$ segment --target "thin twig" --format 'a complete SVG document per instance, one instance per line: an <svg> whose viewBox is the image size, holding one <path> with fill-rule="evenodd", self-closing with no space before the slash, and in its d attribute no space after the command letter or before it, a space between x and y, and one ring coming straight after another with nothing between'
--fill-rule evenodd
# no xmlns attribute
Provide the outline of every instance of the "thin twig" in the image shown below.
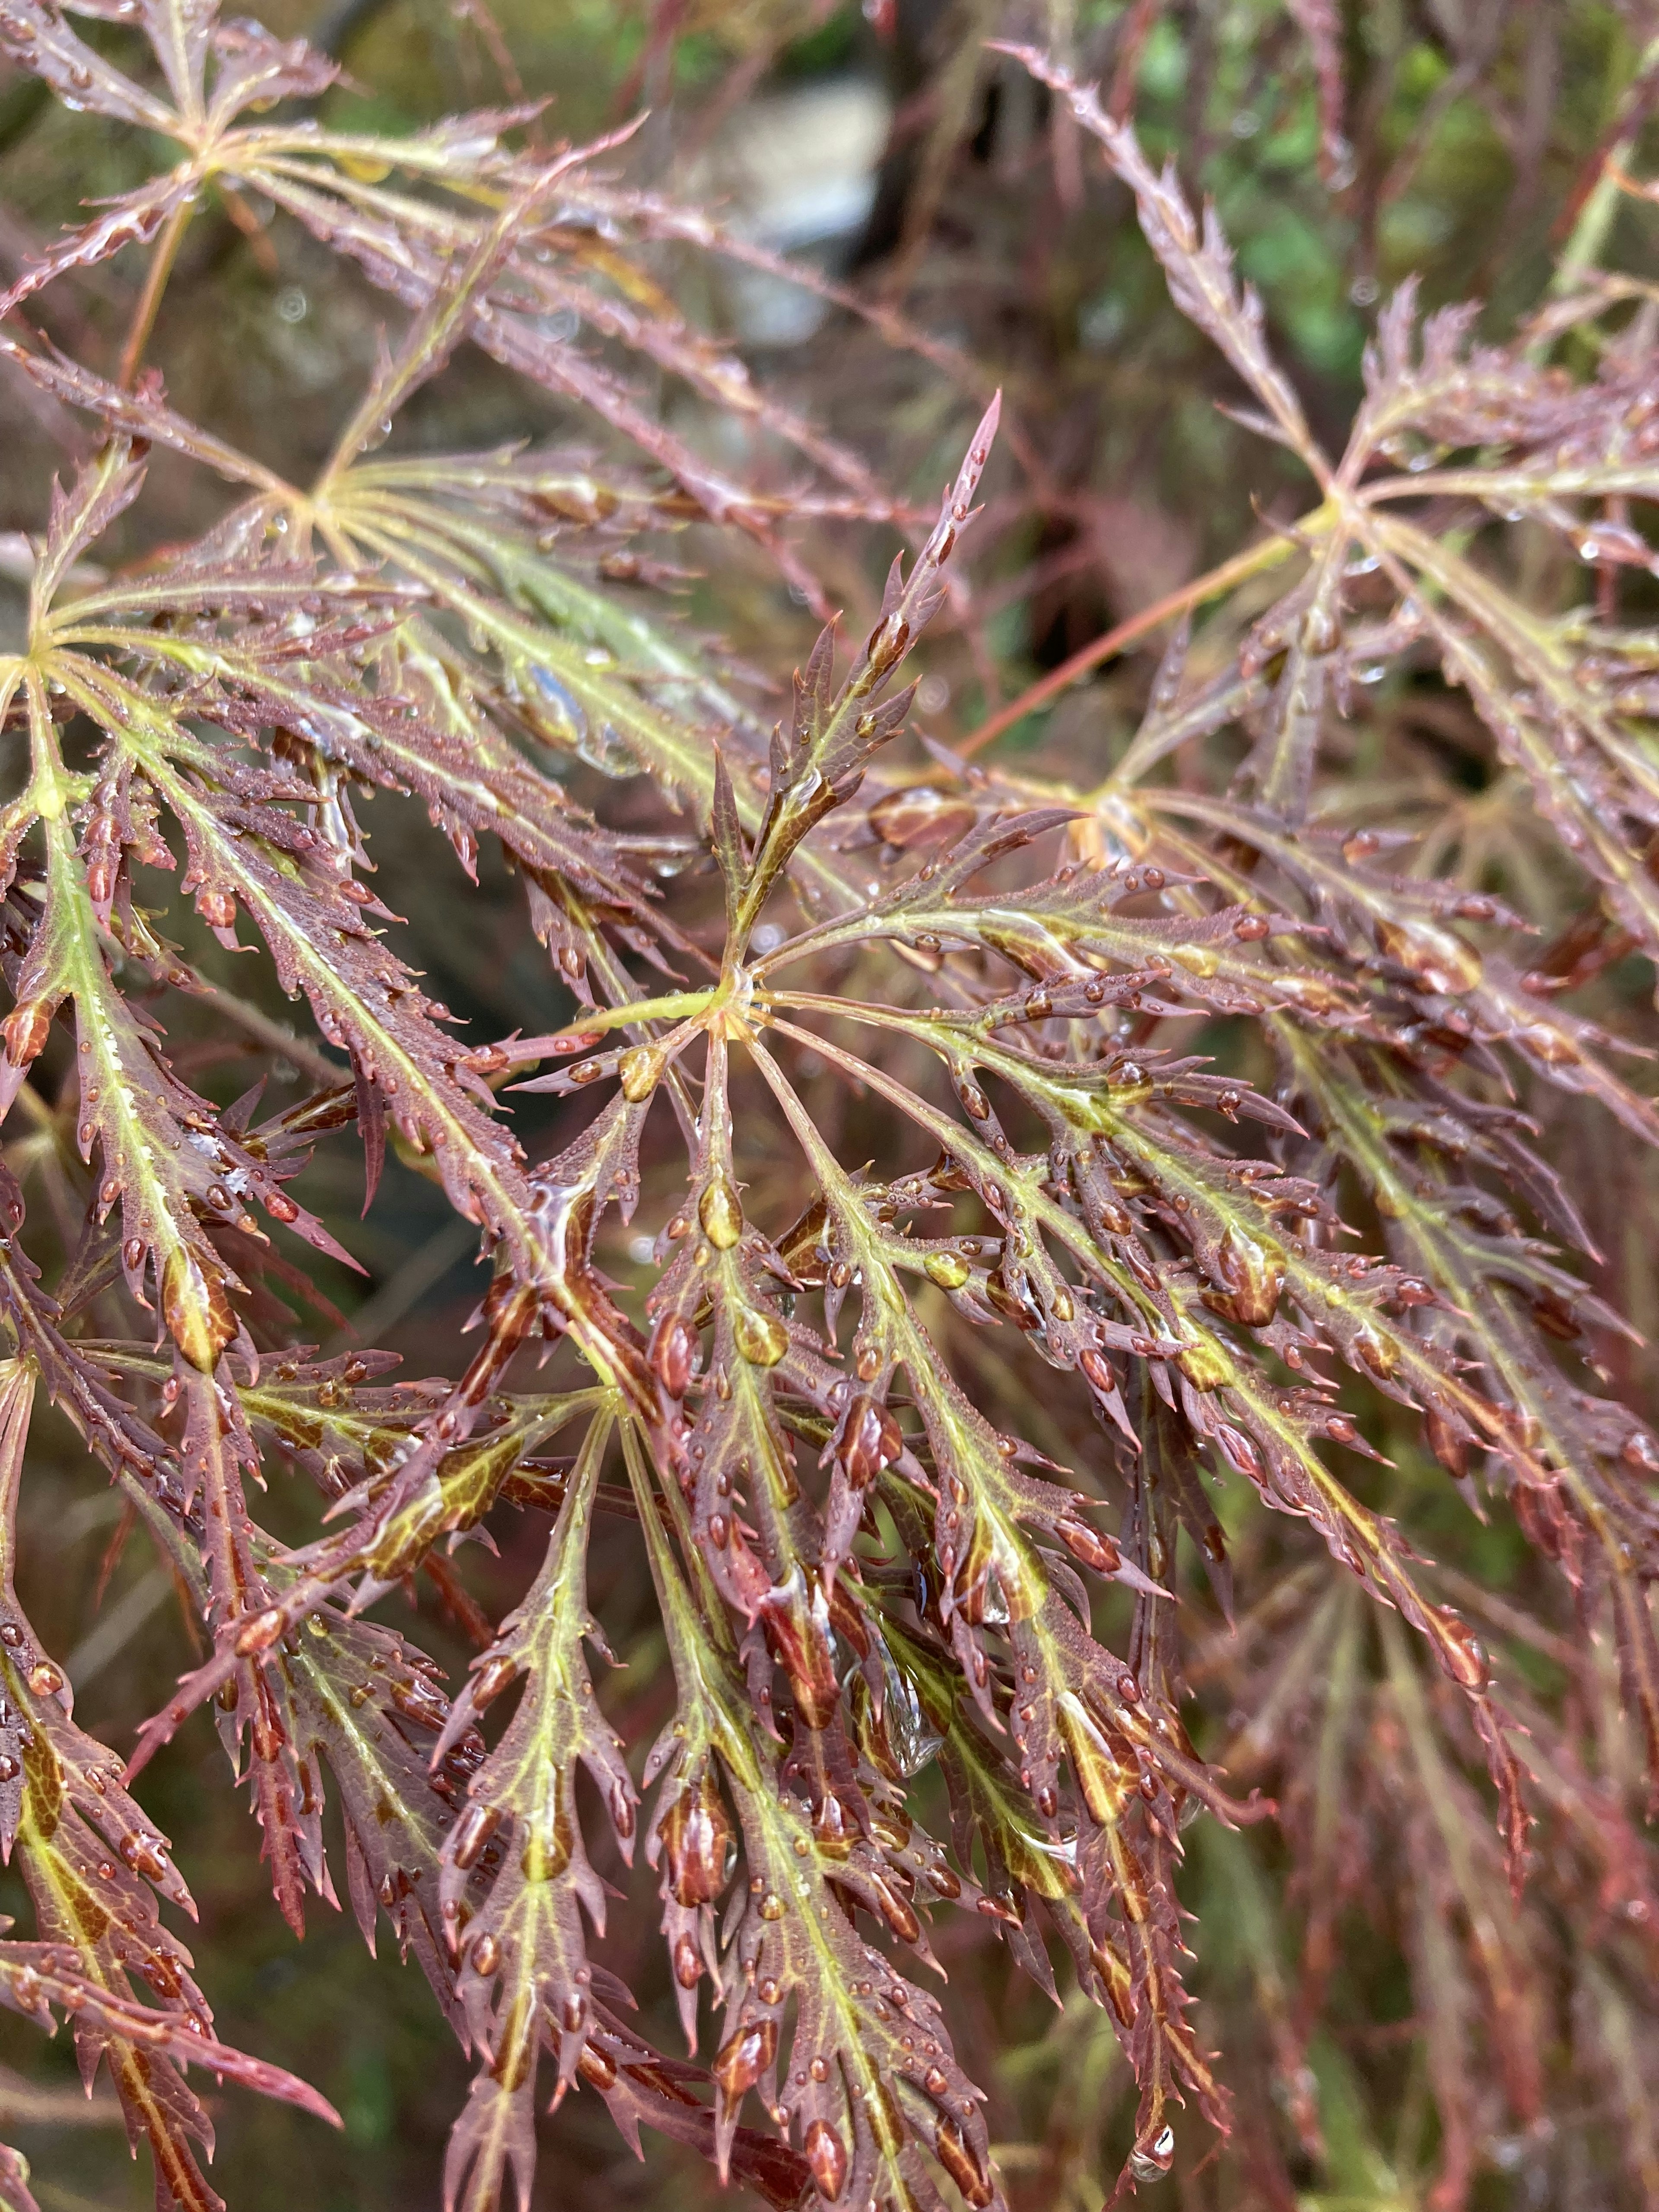
<svg viewBox="0 0 1659 2212"><path fill-rule="evenodd" d="M1094 668L1170 620L1302 550L1294 537L1272 536L1158 600L1085 646L996 713L956 748L961 757L969 758ZM1309 518L1300 527L1304 531L1314 526L1316 518Z"/></svg>
<svg viewBox="0 0 1659 2212"><path fill-rule="evenodd" d="M133 389L166 286L170 277L184 230L193 211L193 202L186 198L175 206L167 219L153 250L143 288L126 336L116 381L122 391Z"/></svg>

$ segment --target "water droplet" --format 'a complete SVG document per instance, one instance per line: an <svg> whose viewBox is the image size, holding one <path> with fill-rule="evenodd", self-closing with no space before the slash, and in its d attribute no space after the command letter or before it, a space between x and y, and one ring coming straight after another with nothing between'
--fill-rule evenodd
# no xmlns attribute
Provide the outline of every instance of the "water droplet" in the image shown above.
<svg viewBox="0 0 1659 2212"><path fill-rule="evenodd" d="M698 1207L699 1219L710 1243L722 1251L736 1246L743 1233L744 1214L736 1192L724 1171L717 1170L704 1189Z"/></svg>
<svg viewBox="0 0 1659 2212"><path fill-rule="evenodd" d="M1137 2179L1151 2182L1160 2179L1169 2172L1174 2157L1175 2138L1172 2127L1166 2125L1157 2136L1135 2148L1128 2161L1130 2171Z"/></svg>
<svg viewBox="0 0 1659 2212"><path fill-rule="evenodd" d="M923 1261L924 1271L931 1280L940 1287L948 1290L959 1289L968 1282L972 1271L969 1264L960 1253L951 1250L928 1252Z"/></svg>
<svg viewBox="0 0 1659 2212"><path fill-rule="evenodd" d="M774 1315L745 1305L737 1308L732 1316L733 1337L741 1357L750 1364L763 1367L776 1366L788 1351L789 1339L786 1325Z"/></svg>

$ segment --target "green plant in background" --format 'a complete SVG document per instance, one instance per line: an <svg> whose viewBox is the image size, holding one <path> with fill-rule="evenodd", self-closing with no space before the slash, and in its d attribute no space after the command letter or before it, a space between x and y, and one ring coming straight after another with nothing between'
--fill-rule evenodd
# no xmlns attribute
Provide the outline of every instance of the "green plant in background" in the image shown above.
<svg viewBox="0 0 1659 2212"><path fill-rule="evenodd" d="M1346 434L1315 428L1213 217L1048 52L997 49L1047 121L1062 198L1099 149L1181 313L1230 372L1228 407L1312 491L1221 567L1133 616L1084 660L1176 624L1133 734L1110 761L988 757L1082 661L918 757L908 669L930 623L997 680L963 576L1000 404L927 517L679 315L658 273L670 247L769 258L616 173L629 137L550 148L529 103L392 134L305 116L337 74L315 50L186 0L57 10L2 0L0 40L65 104L167 144L171 163L28 263L0 305L13 369L100 433L33 548L25 635L1 662L6 1105L29 1131L4 1175L0 1826L36 1927L0 1944L0 1999L105 2066L165 2203L212 2206L187 2063L332 2116L314 2090L226 2045L155 1901L190 1902L137 1776L205 1708L248 1790L277 1904L297 1935L338 1867L369 1944L382 1911L477 2066L442 2183L452 2205L532 2201L539 2112L569 2098L669 2137L776 2203L920 2208L1181 2185L1194 2203L1462 2204L1519 2173L1654 2202L1659 1869L1644 1817L1659 1782L1659 1451L1586 1214L1601 1186L1560 1132L1648 1146L1659 1121L1613 1060L1647 1034L1611 984L1659 945L1655 634L1642 507L1656 491L1651 288L1592 269L1582 225L1557 293L1503 344L1402 285L1382 311ZM177 410L146 355L194 215L259 240L283 217L404 311L319 471L298 482ZM69 1685L16 1600L16 1515L35 1398L64 1411L204 1625L198 1659L122 1760L74 1723ZM436 1180L489 1271L460 1373L395 1381L392 1350L307 1341L309 1253L353 1264L319 1150L355 1123L371 1203L390 1152ZM397 951L396 907L434 901L424 839L365 830L374 794L414 800L465 871L442 903L458 934L503 854L570 1018L468 1036ZM820 567L853 523L912 538L849 641L824 627L787 705L674 616L673 534L711 553L699 605L750 605L757 567L822 611ZM630 458L548 445L453 453L395 433L464 347L588 415ZM108 374L29 330L36 301L137 246L147 272ZM595 1680L589 1562L611 1535L653 1595L642 1681ZM193 1003L258 1055L262 1080L232 1101L188 1082L163 1042ZM986 2032L971 1993L992 1953L1064 2007L1047 2042ZM209 471L220 511L187 543L143 535L149 467ZM425 1587L477 1647L463 1683L368 1609ZM1347 174L1334 20L1303 8L1317 91L1306 157ZM541 1565L489 1608L450 1555L529 1522ZM213 939L310 1009L313 1044L206 975ZM937 149L896 246L902 279L939 204ZM992 2140L1054 2070L1069 2087L1027 2142ZM973 380L884 306L877 327Z"/></svg>

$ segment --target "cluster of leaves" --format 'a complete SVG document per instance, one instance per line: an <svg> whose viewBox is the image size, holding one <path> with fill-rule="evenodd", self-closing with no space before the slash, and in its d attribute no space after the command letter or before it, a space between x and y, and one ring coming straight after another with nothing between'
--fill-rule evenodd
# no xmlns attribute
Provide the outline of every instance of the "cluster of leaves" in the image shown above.
<svg viewBox="0 0 1659 2212"><path fill-rule="evenodd" d="M1295 579L1201 659L1177 626L1139 731L1103 779L1079 783L905 747L904 665L951 590L997 410L849 653L832 623L777 726L736 669L628 588L673 582L657 541L693 514L747 534L809 603L803 516L906 523L862 467L687 327L654 289L642 249L664 240L750 251L605 173L610 147L546 149L529 110L471 115L409 138L354 134L293 118L332 65L203 0L106 0L131 69L45 1L0 0L0 41L64 99L179 149L155 181L65 235L0 301L146 247L149 274L118 374L69 359L13 321L6 358L104 441L59 495L33 562L27 639L1 662L6 1104L70 1100L90 1173L85 1232L49 1295L28 1250L23 1192L8 1176L0 1308L6 1529L43 1385L198 1605L210 1637L125 1776L71 1721L63 1675L16 1607L0 1623L0 1832L28 1885L38 1941L0 1945L0 1995L42 2025L65 2011L88 2077L105 2061L161 2197L216 2203L191 2148L209 2139L179 2068L190 2062L317 2107L301 2085L213 2039L156 1897L186 1905L174 1868L127 1789L137 1770L210 1705L297 1932L307 1888L331 1900L323 1809L339 1801L349 1897L368 1941L382 1911L479 2058L451 2144L449 2201L528 2203L539 2102L582 2087L786 2206L1003 2202L984 2093L957 2061L928 1926L962 1916L1053 1995L1058 1970L1119 2037L1138 2085L1122 2185L1175 2165L1182 2103L1230 2127L1230 2095L1193 2012L1176 1884L1184 1841L1261 1823L1276 1808L1306 1886L1303 1984L1256 1947L1289 2145L1260 2152L1266 2202L1293 2148L1319 2156L1308 2054L1346 1899L1393 1884L1440 2112L1435 2202L1462 2202L1492 2146L1553 2109L1539 2055L1548 2009L1570 1990L1574 2062L1613 2085L1635 2187L1659 2186L1651 2062L1658 1869L1640 1801L1659 1790L1659 1441L1609 1385L1617 1319L1567 1255L1592 1254L1569 1181L1541 1157L1520 1094L1591 1100L1636 1143L1659 1119L1564 995L1659 938L1659 637L1619 611L1655 557L1638 526L1656 489L1652 303L1634 283L1588 281L1502 348L1475 343L1472 313L1419 318L1408 288L1383 313L1354 426L1326 451L1223 238L1127 125L1036 52L1018 56L1132 193L1176 302L1248 394L1247 418L1310 477L1317 501L1187 597ZM354 263L407 312L318 479L288 482L169 407L147 334L192 210L270 208ZM372 1200L389 1138L476 1227L490 1285L457 1378L388 1382L391 1354L300 1342L278 1236L349 1258L292 1191L314 1146L355 1122ZM1497 804L1578 890L1576 925L1533 965L1526 919L1463 867L1401 872L1403 834L1353 821L1347 727L1392 667L1465 693L1500 766ZM470 873L494 841L526 892L526 921L572 995L562 1030L466 1042L394 950L359 813L374 791L414 795ZM151 901L181 866L179 894L228 948L246 930L321 1038L317 1089L261 1119L262 1090L218 1105L183 1081L155 1011L205 989ZM417 1650L362 1615L502 1508L551 1516L545 1558L454 1698ZM638 458L616 466L568 452L381 452L400 410L464 343L581 407ZM1468 1509L1505 1516L1559 1572L1576 1640L1419 1556L1387 1489L1382 1446L1431 1458ZM590 1677L586 1547L601 1507L636 1525L672 1679L648 1750L623 1741ZM598 1956L607 1883L641 1838L694 2054L705 1979L716 2021L707 2069L662 2055L626 2019L629 1993ZM142 492L156 448L234 489L200 540L115 574L88 556ZM808 481L769 494L712 465L641 398L641 363L795 456ZM1596 601L1542 614L1487 556L1507 533L1534 531L1597 581ZM296 1547L253 1518L266 1472L307 1477L328 1504L320 1533ZM534 1160L510 1132L507 1085L587 1102ZM602 1271L599 1246L664 1196L636 1304ZM1496 1685L1481 1633L1538 1653L1568 1692ZM1260 1528L1289 1525L1234 1632L1234 1558L1263 1556ZM1166 1024L1212 1024L1237 1074L1174 1048ZM1221 1678L1242 1717L1215 1742L1188 1686ZM1399 1848L1369 1862L1351 1839L1379 1800ZM526 1388L526 1346L553 1358L559 1388Z"/></svg>

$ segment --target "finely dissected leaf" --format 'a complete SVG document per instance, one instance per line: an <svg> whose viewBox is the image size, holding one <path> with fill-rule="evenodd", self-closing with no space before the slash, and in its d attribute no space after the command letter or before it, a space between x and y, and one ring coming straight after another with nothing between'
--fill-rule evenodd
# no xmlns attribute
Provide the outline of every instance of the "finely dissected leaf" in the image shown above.
<svg viewBox="0 0 1659 2212"><path fill-rule="evenodd" d="M476 1668L439 1741L440 1753L520 1674L526 1680L509 1729L471 1779L465 1809L442 1850L441 1906L460 1953L459 1995L468 2033L484 2062L453 2137L446 2165L446 2203L494 2205L510 2172L522 2208L530 2203L538 2053L544 2041L556 2049L560 2094L577 2078L592 2015L592 1971L587 1961L582 1914L603 1933L605 1893L586 1858L574 1801L577 1763L585 1765L603 1794L625 1856L635 1828L635 1793L615 1737L597 1706L582 1652L583 1640L599 1637L586 1607L580 1547L613 1420L603 1412L589 1425L538 1581ZM462 1925L461 1901L475 1881L483 1893Z"/></svg>
<svg viewBox="0 0 1659 2212"><path fill-rule="evenodd" d="M628 133L548 151L526 105L392 136L295 112L333 63L204 0L88 8L127 32L97 48L37 0L5 0L8 53L107 123L173 150L21 270L0 309L147 255L123 357L106 374L18 326L0 352L105 442L61 489L33 550L20 649L0 657L0 1838L24 1874L35 1939L0 1942L0 1999L46 2027L64 2012L88 2075L105 2063L175 2203L215 2202L191 2147L211 2138L185 2061L325 2112L311 2092L214 2040L156 1897L189 1906L114 1759L78 1728L13 1580L21 1449L37 1376L118 1491L206 1638L126 1778L210 1703L263 1832L273 1889L296 1931L306 1891L334 1899L325 1799L336 1793L354 1913L371 1948L383 1908L479 2072L450 2142L452 2204L534 2190L538 2085L586 2088L782 2206L998 2206L971 2007L927 1985L932 1919L994 1937L1030 1983L1109 2017L1134 2094L1110 2124L1121 2191L1166 2176L1234 2125L1253 2203L1333 2202L1347 2121L1391 2059L1330 2030L1349 1933L1387 1956L1437 2114L1431 2173L1411 2144L1371 2162L1403 2201L1457 2211L1563 2108L1616 2114L1638 2191L1652 2191L1657 1870L1638 1777L1659 1792L1659 1443L1638 1407L1634 1307L1600 1250L1645 1164L1612 1200L1578 1155L1656 1139L1620 963L1659 952L1659 635L1625 617L1657 572L1652 321L1607 278L1496 343L1406 286L1380 316L1345 442L1304 402L1214 215L1056 61L1022 51L1132 196L1176 306L1243 384L1309 510L1115 635L1182 607L1138 731L1097 760L1086 711L1063 729L1062 775L912 746L918 642L1000 680L986 635L942 641L1001 404L993 399L936 511L890 496L862 459L684 317L665 290L665 245L777 266L613 166ZM194 212L356 266L393 326L307 483L194 424L142 362ZM318 1351L283 1299L342 1324L282 1233L349 1262L313 1158L355 1122L373 1204L389 1147L430 1176L477 1243L489 1278L453 1371L409 1380L379 1344ZM915 528L844 647L829 620L786 711L684 609L714 607L739 631L775 577L824 618L822 525ZM523 890L482 996L517 1020L521 950L568 994L503 1035L464 1031L425 987L397 913L438 896L458 941L503 863ZM601 444L434 452L416 397L477 351L585 416ZM691 2059L618 2018L596 1786L623 1862L638 1830ZM164 447L227 489L191 543L157 544L144 455ZM605 1652L596 1516L616 1535L640 1674L600 1708L585 1646ZM544 1541L529 1589L486 1609L456 1547L522 1516ZM362 1616L400 1589L479 1649L453 1703L419 1644ZM1345 127L1335 18L1293 7L1317 80L1307 118L1336 186ZM217 1055L305 1084L219 1103ZM265 1484L294 1485L319 1527L268 1512ZM179 901L251 980L233 996ZM285 1037L261 991L308 1012L316 1040ZM720 568L719 525L750 541L744 580ZM0 2156L0 2198L27 2204L27 2176Z"/></svg>
<svg viewBox="0 0 1659 2212"><path fill-rule="evenodd" d="M179 2069L194 2062L332 2120L337 2118L315 2091L275 2067L228 2049L212 2037L210 2012L191 1977L189 1954L158 1923L155 1894L194 1909L162 1838L120 1786L115 1758L82 1734L70 1717L72 1700L61 1669L41 1651L17 1603L13 1583L17 1490L35 1382L32 1365L15 1358L0 1378L0 1540L3 1546L0 1667L8 1717L0 1758L0 1838L25 1876L43 1942L0 1944L0 2000L52 2031L53 2004L72 2019L80 2069L89 2087L100 2063L108 2064L132 2145L147 2139L155 2161L158 2203L215 2208L222 2203L201 2178L191 2140L212 2151L212 2128ZM159 2002L159 2009L137 2001L131 1991L134 1974Z"/></svg>
<svg viewBox="0 0 1659 2212"><path fill-rule="evenodd" d="M167 106L140 88L77 36L57 9L39 0L19 0L19 4L9 9L0 36L15 62L42 77L66 104L165 131L171 119Z"/></svg>
<svg viewBox="0 0 1659 2212"><path fill-rule="evenodd" d="M863 1839L842 1797L824 1790L814 1802L794 1794L778 1775L766 1727L743 1692L733 1647L714 1648L670 1545L641 1455L630 1449L628 1461L666 1621L681 1700L681 1716L652 1755L651 1771L673 1753L654 1838L664 1852L670 1909L713 1902L726 1885L725 1856L731 1825L719 1804L717 1771L733 1791L749 1886L726 1923L721 2041L712 2070L718 2092L716 2140L723 2168L745 2094L757 2085L802 2151L819 2197L832 2203L848 2189L878 2201L908 2193L926 2206L939 2201L916 2143L928 2147L972 2204L1001 2202L975 2092L955 2064L939 2008L857 1936L847 1904L863 1903L904 1941L915 1942L921 1923L875 1846L887 1838L879 1813ZM685 1976L694 1985L700 1948L684 1928ZM793 2028L786 2058L781 2033L793 2000ZM908 1821L890 1842L908 1843Z"/></svg>

